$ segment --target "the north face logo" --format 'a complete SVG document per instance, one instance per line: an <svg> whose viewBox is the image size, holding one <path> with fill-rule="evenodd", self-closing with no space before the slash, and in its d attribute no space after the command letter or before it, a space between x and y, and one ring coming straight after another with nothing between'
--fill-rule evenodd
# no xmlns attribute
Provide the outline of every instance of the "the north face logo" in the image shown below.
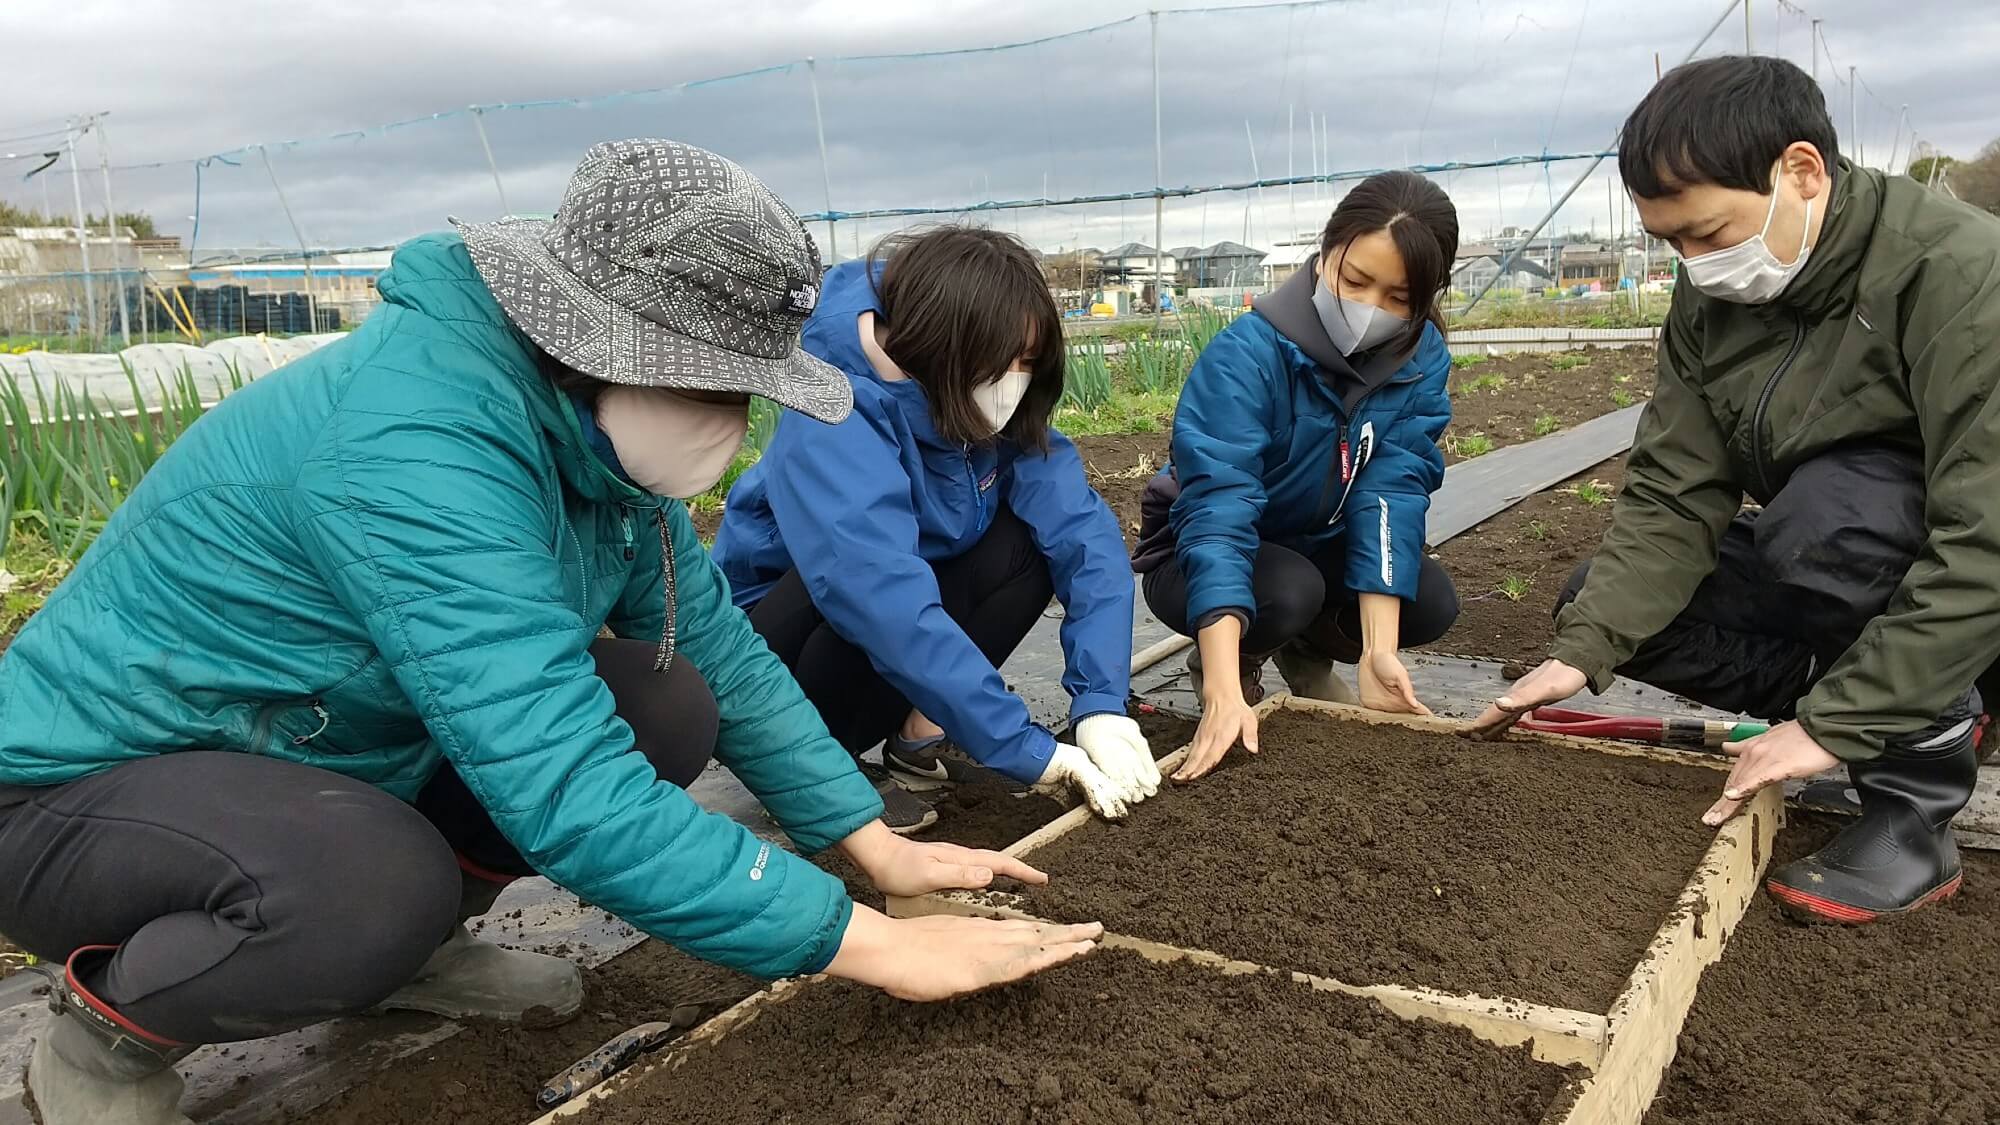
<svg viewBox="0 0 2000 1125"><path fill-rule="evenodd" d="M788 292L789 311L803 315L810 315L815 309L819 292L819 286L808 284L793 288Z"/></svg>

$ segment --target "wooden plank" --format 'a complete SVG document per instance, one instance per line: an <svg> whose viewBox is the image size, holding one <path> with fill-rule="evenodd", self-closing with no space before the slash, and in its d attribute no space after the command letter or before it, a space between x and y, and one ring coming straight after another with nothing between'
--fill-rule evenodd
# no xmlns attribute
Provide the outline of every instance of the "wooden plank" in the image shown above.
<svg viewBox="0 0 2000 1125"><path fill-rule="evenodd" d="M558 1125L564 1118L585 1112L601 1100L614 1097L624 1084L657 1070L678 1065L690 1049L715 1040L752 1021L770 1005L791 999L806 985L826 978L818 975L779 981L730 1007L689 1032L650 1060L639 1063L606 1083L552 1110L535 1120L531 1125Z"/></svg>
<svg viewBox="0 0 2000 1125"><path fill-rule="evenodd" d="M1432 498L1427 519L1426 540L1432 546L1438 545L1528 497L1629 449L1644 404L1637 404L1538 439L1448 466L1442 487Z"/></svg>
<svg viewBox="0 0 2000 1125"><path fill-rule="evenodd" d="M1698 870L1609 1015L1611 1040L1602 1063L1564 1120L1571 1125L1639 1125L1674 1055L1681 1027L1692 1004L1704 969L1722 955L1723 946L1756 894L1784 816L1782 794L1774 787L1761 791L1738 816L1722 828Z"/></svg>

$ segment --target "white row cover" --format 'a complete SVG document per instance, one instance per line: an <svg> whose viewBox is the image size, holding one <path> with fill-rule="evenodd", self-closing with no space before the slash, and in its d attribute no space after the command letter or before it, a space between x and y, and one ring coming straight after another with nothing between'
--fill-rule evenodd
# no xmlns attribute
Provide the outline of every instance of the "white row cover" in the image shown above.
<svg viewBox="0 0 2000 1125"><path fill-rule="evenodd" d="M232 387L232 369L242 381L259 377L344 336L343 332L281 338L246 336L219 339L201 347L184 344L140 344L116 353L53 353L39 350L17 355L0 353L0 374L12 379L33 404L37 389L52 402L57 385L88 393L100 408L124 411L159 405L161 385L172 386L186 372L191 374L206 401L213 401ZM135 402L126 370L128 364L137 381L143 402Z"/></svg>

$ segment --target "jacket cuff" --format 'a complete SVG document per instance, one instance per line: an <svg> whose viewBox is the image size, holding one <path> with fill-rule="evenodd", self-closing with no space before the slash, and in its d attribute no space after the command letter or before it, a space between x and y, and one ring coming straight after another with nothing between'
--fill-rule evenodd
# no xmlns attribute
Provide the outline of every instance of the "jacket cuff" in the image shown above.
<svg viewBox="0 0 2000 1125"><path fill-rule="evenodd" d="M1550 650L1549 657L1584 672L1593 693L1600 694L1609 689L1615 679L1615 658L1610 644L1596 629L1577 619L1574 605L1564 608L1558 619L1558 629L1556 639Z"/></svg>
<svg viewBox="0 0 2000 1125"><path fill-rule="evenodd" d="M1797 720L1809 736L1825 750L1844 762L1868 761L1884 757L1884 749L1879 740L1871 738L1851 724L1840 722L1839 713L1819 698L1819 690L1816 686L1797 706Z"/></svg>
<svg viewBox="0 0 2000 1125"><path fill-rule="evenodd" d="M801 967L800 976L823 972L837 954L853 915L854 902L843 895L820 930L820 939L816 950Z"/></svg>
<svg viewBox="0 0 2000 1125"><path fill-rule="evenodd" d="M883 815L884 806L872 783L856 768L849 768L844 776L823 783L822 798L828 807L852 810L842 815L814 821L810 831L784 828L800 854L808 857L822 852Z"/></svg>
<svg viewBox="0 0 2000 1125"><path fill-rule="evenodd" d="M1024 736L1016 740L999 754L981 764L1025 785L1033 785L1039 782L1055 752L1056 740L1052 734L1038 725L1031 725Z"/></svg>
<svg viewBox="0 0 2000 1125"><path fill-rule="evenodd" d="M1247 633L1252 623L1250 612L1240 607L1223 607L1210 610L1191 620L1189 627L1192 635L1198 634L1203 630L1225 617L1236 617L1241 624L1243 632Z"/></svg>
<svg viewBox="0 0 2000 1125"><path fill-rule="evenodd" d="M1070 720L1073 727L1087 717L1098 714L1126 714L1126 699L1102 692L1098 693L1087 693L1074 697L1070 713Z"/></svg>

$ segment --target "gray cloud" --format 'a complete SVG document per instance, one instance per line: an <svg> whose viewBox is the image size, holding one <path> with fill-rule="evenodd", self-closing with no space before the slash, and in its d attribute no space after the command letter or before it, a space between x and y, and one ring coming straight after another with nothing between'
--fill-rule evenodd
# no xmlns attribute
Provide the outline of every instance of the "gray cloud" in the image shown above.
<svg viewBox="0 0 2000 1125"><path fill-rule="evenodd" d="M9 92L0 133L80 111L107 110L118 164L185 158L256 142L319 136L483 102L526 101L653 87L815 56L823 59L1004 42L1073 30L1080 9L1050 0L1020 2L651 4L630 0L575 6L474 0L424 5L355 0L336 6L255 4L228 21L177 5L12 1L0 15L0 41L34 43L38 59L90 61L29 76ZM1601 147L1652 79L1655 53L1670 66L1723 6L1710 0L1637 4L1615 0L1362 0L1339 4L1161 16L1164 182L1173 185L1249 179L1252 134L1264 176L1286 172L1286 109L1293 109L1292 168L1310 170L1308 114L1325 114L1330 164L1343 169ZM1003 53L966 53L915 61L821 62L818 73L836 207L958 205L984 197L1060 196L1147 188L1154 176L1149 25L1137 0L1089 8L1089 19L1139 18L1105 31ZM674 94L598 106L501 112L484 119L514 209L551 208L575 156L593 140L636 134L672 135L725 152L764 177L803 212L826 203L804 66ZM1964 0L1813 0L1837 65L1861 70L1860 136L1873 163L1885 157L1903 102L1921 136L1963 155L2000 133L2000 86L1989 79L2000 8ZM389 242L440 225L446 213L482 218L500 207L470 119L461 114L376 136L271 149L271 160L307 238L327 245ZM1251 233L1258 243L1317 224L1331 196L1303 187L1175 201L1166 206L1168 245ZM202 245L287 244L293 240L258 156L202 171ZM1470 232L1532 221L1582 168L1563 165L1445 175ZM990 216L1044 245L1152 240L1152 204L1145 201ZM119 206L151 210L166 230L189 235L195 175L186 165L117 174ZM1753 0L1758 48L1806 63L1807 20L1772 0ZM1608 166L1560 217L1565 226L1609 225ZM841 225L842 253L893 227L874 221ZM1847 93L1820 60L1838 127L1848 132ZM7 180L0 197L40 205L42 186ZM1708 51L1741 50L1742 20L1731 18ZM95 176L85 180L87 203L100 206Z"/></svg>

